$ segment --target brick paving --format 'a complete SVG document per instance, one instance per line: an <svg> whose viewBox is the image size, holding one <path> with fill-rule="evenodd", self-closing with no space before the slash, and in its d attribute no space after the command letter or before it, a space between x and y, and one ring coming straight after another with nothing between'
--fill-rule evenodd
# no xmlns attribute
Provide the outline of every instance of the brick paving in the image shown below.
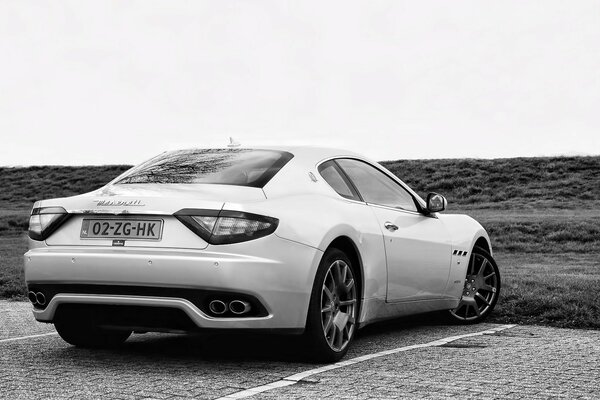
<svg viewBox="0 0 600 400"><path fill-rule="evenodd" d="M528 326L518 326L509 330L492 335L478 336L459 340L440 347L432 347L376 359L313 377L310 383L291 386L262 394L261 398L267 399L284 398L308 399L315 398L343 398L380 399L399 398L422 399L458 398L497 399L546 399L553 398L576 399L600 399L600 331L558 329Z"/></svg>
<svg viewBox="0 0 600 400"><path fill-rule="evenodd" d="M303 361L297 339L283 337L237 336L206 337L160 334L135 335L120 348L109 350L88 350L71 347L54 335L0 343L0 398L13 399L46 398L50 399L99 398L130 399L211 399L272 382L317 366ZM378 399L401 398L600 398L600 331L558 329L528 326L519 326L496 334L461 339L441 347L424 348L382 357L312 376L297 384L256 395L256 399L295 398L367 398ZM451 326L441 325L426 318L419 320L406 320L372 326L362 330L347 358L491 328L497 325ZM34 322L28 303L0 301L0 339L51 332L53 326Z"/></svg>
<svg viewBox="0 0 600 400"><path fill-rule="evenodd" d="M6 301L0 300L0 340L12 337L40 334L54 332L53 325L38 323L33 317L30 303L26 302Z"/></svg>

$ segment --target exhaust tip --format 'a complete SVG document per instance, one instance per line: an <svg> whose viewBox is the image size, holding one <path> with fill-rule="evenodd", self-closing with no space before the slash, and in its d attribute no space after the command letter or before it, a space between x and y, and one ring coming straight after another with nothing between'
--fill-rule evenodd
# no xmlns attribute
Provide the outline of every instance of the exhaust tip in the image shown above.
<svg viewBox="0 0 600 400"><path fill-rule="evenodd" d="M227 305L222 301L218 300L214 300L209 303L209 309L212 313L216 315L220 315L224 314L227 310Z"/></svg>
<svg viewBox="0 0 600 400"><path fill-rule="evenodd" d="M240 300L234 300L229 304L229 308L232 313L238 315L244 314L250 311L251 307L251 306L248 302Z"/></svg>
<svg viewBox="0 0 600 400"><path fill-rule="evenodd" d="M40 292L39 292L35 294L36 299L38 304L42 306L46 304L46 299L44 294Z"/></svg>
<svg viewBox="0 0 600 400"><path fill-rule="evenodd" d="M37 305L37 299L36 295L33 291L29 291L28 293L28 297L31 303L35 305L36 303Z"/></svg>

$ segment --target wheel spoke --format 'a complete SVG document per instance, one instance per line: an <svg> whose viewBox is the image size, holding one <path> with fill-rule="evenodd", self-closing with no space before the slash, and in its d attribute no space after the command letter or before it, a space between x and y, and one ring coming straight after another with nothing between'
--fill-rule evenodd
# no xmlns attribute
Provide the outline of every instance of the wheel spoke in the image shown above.
<svg viewBox="0 0 600 400"><path fill-rule="evenodd" d="M328 286L327 287L332 293L335 289L336 285L332 270L329 270L326 276L324 286Z"/></svg>
<svg viewBox="0 0 600 400"><path fill-rule="evenodd" d="M322 308L321 313L327 313L332 312L334 308L332 303L329 303L327 306Z"/></svg>
<svg viewBox="0 0 600 400"><path fill-rule="evenodd" d="M327 317L327 322L325 323L323 328L325 333L327 334L331 328L331 327L333 323L333 314L332 314Z"/></svg>
<svg viewBox="0 0 600 400"><path fill-rule="evenodd" d="M343 344L343 330L338 328L337 330L336 328L336 342L337 348L341 348Z"/></svg>
<svg viewBox="0 0 600 400"><path fill-rule="evenodd" d="M484 261L483 261L477 274L477 277L482 277L484 273L486 267L488 263L487 259L484 258Z"/></svg>
<svg viewBox="0 0 600 400"><path fill-rule="evenodd" d="M340 261L338 260L333 264L332 269L331 268L335 287L341 287L343 284L340 268Z"/></svg>
<svg viewBox="0 0 600 400"><path fill-rule="evenodd" d="M470 260L468 270L471 273L466 275L473 275L474 273L474 266L475 258L474 256L470 258Z"/></svg>
<svg viewBox="0 0 600 400"><path fill-rule="evenodd" d="M342 306L348 306L356 303L356 299L351 299L347 300L341 301L339 303L340 308Z"/></svg>
<svg viewBox="0 0 600 400"><path fill-rule="evenodd" d="M346 293L349 293L352 289L354 286L354 279L350 279L350 281L349 282L344 284L344 288Z"/></svg>
<svg viewBox="0 0 600 400"><path fill-rule="evenodd" d="M336 326L333 324L332 323L331 334L326 336L327 338L328 343L333 347L336 336Z"/></svg>
<svg viewBox="0 0 600 400"><path fill-rule="evenodd" d="M484 280L487 280L493 276L497 275L495 274L497 273L493 272L492 273L484 277Z"/></svg>
<svg viewBox="0 0 600 400"><path fill-rule="evenodd" d="M495 292L495 287L494 287L490 285L485 284L480 287L480 290L484 290L490 292Z"/></svg>
<svg viewBox="0 0 600 400"><path fill-rule="evenodd" d="M481 293L476 293L476 296L482 300L487 306L490 306L490 303L486 300L487 299L480 294Z"/></svg>
<svg viewBox="0 0 600 400"><path fill-rule="evenodd" d="M325 285L323 287L323 291L329 300L330 303L334 302L333 301L333 295L330 289Z"/></svg>
<svg viewBox="0 0 600 400"><path fill-rule="evenodd" d="M458 318L460 314L461 309L464 307L464 303L461 301L457 307L453 310L451 312Z"/></svg>

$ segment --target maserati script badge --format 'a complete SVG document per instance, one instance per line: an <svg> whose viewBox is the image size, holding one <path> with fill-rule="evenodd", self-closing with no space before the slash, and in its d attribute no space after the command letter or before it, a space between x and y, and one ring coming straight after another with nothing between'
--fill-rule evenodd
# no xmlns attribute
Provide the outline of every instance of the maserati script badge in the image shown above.
<svg viewBox="0 0 600 400"><path fill-rule="evenodd" d="M93 201L97 202L97 206L118 206L116 207L123 206L125 207L130 206L145 206L145 204L143 204L141 200L131 200L127 201L113 200L95 200Z"/></svg>

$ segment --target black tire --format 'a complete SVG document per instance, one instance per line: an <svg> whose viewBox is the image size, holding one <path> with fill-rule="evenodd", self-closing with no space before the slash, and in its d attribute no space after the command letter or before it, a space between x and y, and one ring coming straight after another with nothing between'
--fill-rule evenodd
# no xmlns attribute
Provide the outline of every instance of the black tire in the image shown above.
<svg viewBox="0 0 600 400"><path fill-rule="evenodd" d="M459 305L454 309L449 311L449 318L456 323L469 324L478 323L484 321L491 313L497 303L500 293L501 283L499 269L493 257L485 250L479 247L474 247L470 258L461 299Z"/></svg>
<svg viewBox="0 0 600 400"><path fill-rule="evenodd" d="M91 321L83 319L67 320L60 318L54 321L55 329L63 340L70 344L78 347L91 348L104 348L117 346L125 342L132 332L127 330L112 330L99 327Z"/></svg>
<svg viewBox="0 0 600 400"><path fill-rule="evenodd" d="M307 318L305 341L311 361L318 362L336 362L343 358L350 346L356 332L359 306L359 283L356 279L355 267L345 253L335 248L330 248L325 252L318 268L312 289Z"/></svg>

